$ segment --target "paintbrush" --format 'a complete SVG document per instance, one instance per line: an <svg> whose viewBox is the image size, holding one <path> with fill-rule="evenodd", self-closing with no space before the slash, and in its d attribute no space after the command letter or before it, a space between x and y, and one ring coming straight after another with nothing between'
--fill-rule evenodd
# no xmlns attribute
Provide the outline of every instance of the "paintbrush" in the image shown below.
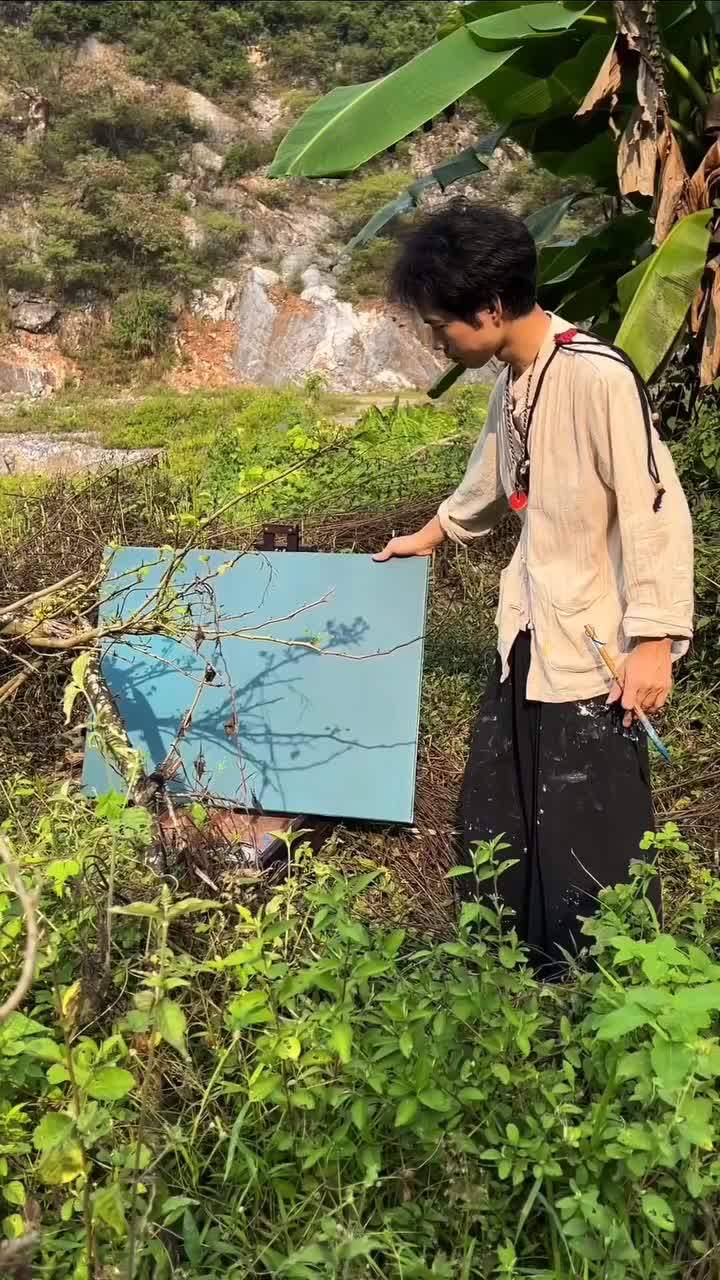
<svg viewBox="0 0 720 1280"><path fill-rule="evenodd" d="M671 763L670 752L657 733L650 721L641 708L636 705L632 708L634 714L649 739L666 762ZM588 624L585 628L585 632L596 648L606 667L617 684L622 688L623 682L622 676L603 642L599 640L593 627Z"/></svg>

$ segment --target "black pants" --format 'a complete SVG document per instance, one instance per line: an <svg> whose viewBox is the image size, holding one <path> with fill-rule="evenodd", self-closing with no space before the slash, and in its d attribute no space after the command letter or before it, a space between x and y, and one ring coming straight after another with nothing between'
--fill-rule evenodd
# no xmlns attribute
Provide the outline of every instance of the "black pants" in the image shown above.
<svg viewBox="0 0 720 1280"><path fill-rule="evenodd" d="M501 856L520 860L500 878L500 893L506 905L514 910L517 933L530 947L533 960L539 965L561 959L559 947L574 953L582 945L578 918L594 914L599 888L627 880L630 860L641 857L638 845L645 832L654 828L646 740L634 730L625 732L618 709L605 707L605 699L557 704L528 701L525 693L530 660L530 634L521 633L512 650L510 678L501 684L499 660L473 732L461 799L462 823L465 846L503 834L510 849ZM659 887L654 888L656 909L660 907ZM469 888L469 876L459 882Z"/></svg>

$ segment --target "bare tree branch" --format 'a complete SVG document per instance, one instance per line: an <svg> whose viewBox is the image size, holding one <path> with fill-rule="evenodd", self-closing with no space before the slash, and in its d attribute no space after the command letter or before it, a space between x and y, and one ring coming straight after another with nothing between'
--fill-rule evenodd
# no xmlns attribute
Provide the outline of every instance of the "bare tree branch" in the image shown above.
<svg viewBox="0 0 720 1280"><path fill-rule="evenodd" d="M26 937L23 963L21 973L11 994L0 1007L0 1025L19 1008L27 996L34 981L39 941L39 934L36 911L37 895L27 890L15 862L7 842L0 835L0 858L6 869L8 879L20 902L24 913Z"/></svg>
<svg viewBox="0 0 720 1280"><path fill-rule="evenodd" d="M82 570L77 570L58 582L27 595L7 606L0 608L0 622L20 612L28 606L57 593L78 580L82 577Z"/></svg>

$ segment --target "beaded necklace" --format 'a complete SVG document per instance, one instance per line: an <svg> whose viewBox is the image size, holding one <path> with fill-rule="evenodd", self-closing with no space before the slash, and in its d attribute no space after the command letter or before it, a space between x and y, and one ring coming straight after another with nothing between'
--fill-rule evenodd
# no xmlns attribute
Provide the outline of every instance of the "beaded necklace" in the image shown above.
<svg viewBox="0 0 720 1280"><path fill-rule="evenodd" d="M514 511L519 512L527 506L528 500L529 457L528 442L529 428L531 424L530 410L532 385L539 353L535 357L530 368L523 406L520 415L520 426L516 429L513 413L513 392L514 380L511 368L508 368L503 397L503 413L505 430L515 478L515 489L509 500L509 504Z"/></svg>

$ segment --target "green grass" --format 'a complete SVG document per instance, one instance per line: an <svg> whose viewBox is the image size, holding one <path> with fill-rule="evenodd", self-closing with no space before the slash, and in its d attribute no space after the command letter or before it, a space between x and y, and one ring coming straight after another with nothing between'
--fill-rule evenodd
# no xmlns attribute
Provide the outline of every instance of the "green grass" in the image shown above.
<svg viewBox="0 0 720 1280"><path fill-rule="evenodd" d="M528 973L510 921L465 910L458 926L446 869L467 737L492 654L497 575L517 531L513 525L471 550L445 547L434 563L424 682L416 835L339 828L318 857L297 848L289 885L266 893L211 853L202 864L214 887L195 877L194 860L170 865L172 890L147 866L148 815L112 799L95 810L75 792L31 776L8 779L10 747L25 722L30 744L41 736L58 744L50 765L56 778L65 746L60 710L64 668L47 689L52 717L32 690L4 710L0 821L29 883L37 881L44 929L39 979L20 1019L0 1030L0 1180L6 1236L22 1235L26 1204L40 1220L39 1271L58 1280L89 1280L88 1251L96 1275L128 1275L131 1240L134 1280L284 1280L522 1280L529 1275L555 1280L694 1280L693 1262L713 1249L720 1111L717 1100L719 1016L716 921L720 887L711 870L718 732L714 650L708 643L684 678L661 728L675 754L674 770L656 769L660 817L677 818L698 842L691 854L676 832L658 838L665 879L668 932L660 934L642 899L642 879L605 894L600 918L587 935L598 963L548 988ZM457 480L483 419L486 394L464 391L437 411L422 405L365 409L359 427L338 427L317 386L306 391L239 392L102 401L79 395L34 408L4 425L54 431L94 430L106 445L165 447L168 467L126 479L116 506L35 480L0 486L0 519L7 565L46 569L49 532L62 511L62 555L75 567L76 535L122 536L122 525L163 538L171 513L194 519L214 503L270 481L268 489L234 509L228 546L242 543L248 521L301 514L326 545L372 551L392 529L411 527ZM0 1001L19 968L23 935L16 897L0 889ZM332 512L357 513L333 535Z"/></svg>
<svg viewBox="0 0 720 1280"><path fill-rule="evenodd" d="M252 507L252 516L289 513L301 515L373 507L385 511L416 497L439 493L459 480L467 451L481 429L487 398L486 389L480 388L438 410L425 403L372 408L367 397L360 398L356 410L361 426L337 425L333 411L339 407L350 417L352 401L299 390L237 391L182 395L163 392L132 399L101 400L80 394L29 407L3 419L1 430L61 433L86 432L109 449L164 448L172 478L194 494L200 509L271 480L303 462L296 474L272 486ZM326 449L329 455L314 458Z"/></svg>

